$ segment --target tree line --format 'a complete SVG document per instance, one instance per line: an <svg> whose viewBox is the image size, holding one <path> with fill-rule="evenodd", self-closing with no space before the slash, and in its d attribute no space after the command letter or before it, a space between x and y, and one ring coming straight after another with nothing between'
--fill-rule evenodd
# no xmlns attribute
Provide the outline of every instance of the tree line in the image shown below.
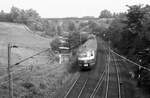
<svg viewBox="0 0 150 98"><path fill-rule="evenodd" d="M38 31L42 32L42 36L47 36L45 35L49 36L53 37L54 36L58 34L56 33L60 33L60 27L56 25L58 23L54 21L54 22L49 21L48 19L44 19L40 17L40 16L35 10L31 9L26 10L22 9L20 9L16 7L13 6L10 11L11 12L7 13L2 10L1 9L0 16L0 21L6 22L10 22L23 24L27 25L30 29L34 31Z"/></svg>
<svg viewBox="0 0 150 98"><path fill-rule="evenodd" d="M150 69L150 6L148 5L131 5L133 6L128 6L127 5L128 9L126 13L122 13L116 17L115 17L113 21L108 29L101 33L101 37L103 37L106 41L110 40L112 45L115 49L115 51L116 51L130 59L139 64L145 67ZM145 89L145 91L150 91L150 73L149 71L142 68L138 68L138 66L136 70L135 69L136 78L138 82L138 86L139 86Z"/></svg>
<svg viewBox="0 0 150 98"><path fill-rule="evenodd" d="M23 10L25 9L20 9L16 7L13 6L10 11L10 12L7 13L2 10L1 9L0 16L0 21L7 22L19 23L27 25L30 29L34 31L38 31L42 32L41 35L45 37L47 36L51 36L52 37L56 35L60 35L61 33L65 31L69 32L76 31L84 31L91 32L91 30L98 31L99 27L96 22L91 20L87 22L81 22L73 20L65 20L60 26L60 22L56 20L52 20L41 18L40 16L35 10L31 9ZM101 12L99 18L111 18L116 16L119 14L113 14L109 11L108 10L104 10L102 11Z"/></svg>

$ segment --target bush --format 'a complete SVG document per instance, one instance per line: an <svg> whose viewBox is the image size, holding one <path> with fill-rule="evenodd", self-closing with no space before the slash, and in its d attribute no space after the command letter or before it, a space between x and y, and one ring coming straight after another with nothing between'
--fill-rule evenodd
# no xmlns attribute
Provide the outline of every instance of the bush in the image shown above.
<svg viewBox="0 0 150 98"><path fill-rule="evenodd" d="M127 13L126 13L124 18L121 18L119 17L114 20L109 29L110 34L107 36L111 41L114 47L118 49L118 51L129 58L138 63L142 66L147 67L145 68L150 68L150 60L149 62L150 56L150 36L148 37L147 31L148 32L150 32L149 25L147 24L150 24L150 17L149 19L150 13L150 6L147 5L143 7L144 6L138 5L134 5L132 6L128 6L129 8ZM150 90L150 72L144 69L138 69L138 67L137 66L138 71L136 71L135 75L139 75L142 77L137 77L138 84L142 87L147 90ZM143 54L138 55L139 52L143 52ZM145 50L149 52L146 52L144 53ZM139 60L142 60L140 63Z"/></svg>
<svg viewBox="0 0 150 98"><path fill-rule="evenodd" d="M57 38L53 40L50 45L53 51L59 51L60 42L58 38Z"/></svg>

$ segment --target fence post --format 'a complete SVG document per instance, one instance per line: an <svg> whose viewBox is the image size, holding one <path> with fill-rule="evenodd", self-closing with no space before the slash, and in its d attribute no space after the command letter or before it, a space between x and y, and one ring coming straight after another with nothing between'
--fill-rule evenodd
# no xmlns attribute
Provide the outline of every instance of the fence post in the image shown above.
<svg viewBox="0 0 150 98"><path fill-rule="evenodd" d="M8 43L8 67L7 71L8 71L9 85L9 98L13 98L13 90L12 79L10 71L10 67L11 59L11 47L12 47L10 43Z"/></svg>

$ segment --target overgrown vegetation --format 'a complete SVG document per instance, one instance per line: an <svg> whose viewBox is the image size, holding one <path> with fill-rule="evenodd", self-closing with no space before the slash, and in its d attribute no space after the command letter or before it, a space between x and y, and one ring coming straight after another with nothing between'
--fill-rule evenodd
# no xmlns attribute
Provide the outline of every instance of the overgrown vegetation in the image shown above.
<svg viewBox="0 0 150 98"><path fill-rule="evenodd" d="M64 34L64 32L69 32L67 36L66 45L67 46L71 49L73 49L86 41L88 35L84 34L81 34L81 32L88 32L100 36L106 40L107 41L111 41L112 46L114 47L116 51L137 63L145 67L150 69L150 6L148 5L144 6L140 5L134 5L132 6L128 6L129 9L128 9L127 13L116 13L112 14L110 11L106 10L101 11L99 18L101 20L92 20L79 22L81 21L63 20L61 24L57 20L42 19L36 11L32 9L26 10L21 9L14 7L12 7L10 12L6 13L2 10L0 13L0 21L9 22L21 23L27 25L30 29L34 31L39 31L43 33L41 35L46 37L48 36L53 37L55 36ZM134 74L138 74L136 78L138 82L138 86L143 87L146 91L150 91L150 72L144 69L138 67ZM58 38L57 38L52 41L51 46L53 50L59 51L59 47L62 44Z"/></svg>
<svg viewBox="0 0 150 98"><path fill-rule="evenodd" d="M19 23L27 25L30 29L34 31L37 31L44 32L40 35L44 36L48 36L52 37L60 33L61 28L57 25L57 22L53 21L54 22L47 20L49 19L44 19L40 17L40 16L35 10L31 9L26 10L17 8L18 7L12 7L9 13L6 13L2 10L0 13L0 21L7 22Z"/></svg>
<svg viewBox="0 0 150 98"><path fill-rule="evenodd" d="M71 34L70 32L68 36L67 36L65 41L67 42L65 43L61 43L61 40L58 38L54 39L51 43L52 50L56 51L60 51L59 47L61 46L66 47L68 47L70 51L71 50L72 50L78 47L86 41L87 41L88 37L89 34L87 32L84 34L77 32L71 32Z"/></svg>
<svg viewBox="0 0 150 98"><path fill-rule="evenodd" d="M127 13L123 13L117 16L112 23L107 31L107 33L105 32L101 35L106 41L110 40L114 48L116 48L118 52L124 55L128 58L141 65L147 68L150 68L150 6L148 5L144 6L140 5L135 5L131 6L128 6L129 9L128 9ZM137 74L137 76L136 78L138 82L138 86L142 87L143 88L147 91L149 92L150 90L150 73L149 71L142 68L138 68L138 66L135 74Z"/></svg>

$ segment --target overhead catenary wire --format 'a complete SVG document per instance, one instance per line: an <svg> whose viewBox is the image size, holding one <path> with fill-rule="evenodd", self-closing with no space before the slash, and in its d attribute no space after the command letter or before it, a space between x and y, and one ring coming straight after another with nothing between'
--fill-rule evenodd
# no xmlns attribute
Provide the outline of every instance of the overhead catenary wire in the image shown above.
<svg viewBox="0 0 150 98"><path fill-rule="evenodd" d="M33 48L33 45L28 45L23 43L15 42L11 42L14 46L18 48L19 46L19 48L23 48L36 49L40 50L44 49L48 49L46 47L44 48L39 47L41 46L34 46Z"/></svg>
<svg viewBox="0 0 150 98"><path fill-rule="evenodd" d="M26 61L30 59L30 58L34 58L33 57L38 55L49 50L51 48L47 48L49 49L43 50L33 55L22 60L14 64L10 65L10 69L11 68L20 64L21 63ZM2 79L8 76L9 75L4 74L6 75L0 76L0 79ZM14 71L9 74L12 74L16 72L17 71Z"/></svg>
<svg viewBox="0 0 150 98"><path fill-rule="evenodd" d="M18 71L23 71L27 69L30 69L26 67L30 67L31 65L23 67L23 66L22 67L10 73L12 75L12 74L18 74L23 72L18 72ZM6 84L4 84L9 82L9 80L3 81L3 82L0 82L0 85ZM48 63L50 60L48 60L46 63L43 63L43 64L38 64L38 65L45 65L48 64ZM0 77L0 79L7 77L8 75L4 75L3 77ZM16 72L17 72L17 73Z"/></svg>
<svg viewBox="0 0 150 98"><path fill-rule="evenodd" d="M51 48L47 48L49 49L43 50L33 55L22 60L12 65L11 64L11 68L23 62L29 60L27 59L33 58L33 57L38 55L49 50Z"/></svg>
<svg viewBox="0 0 150 98"><path fill-rule="evenodd" d="M128 59L125 57L121 55L120 55L112 50L110 50L110 51L123 59L130 62L130 63L135 64L135 65L144 69L148 71L150 71L150 69L146 67L140 65L136 63L129 59Z"/></svg>
<svg viewBox="0 0 150 98"><path fill-rule="evenodd" d="M0 82L0 85L2 85L9 82L9 80L4 80L6 81ZM17 71L21 71L25 69L26 68L21 68L23 69L17 70ZM19 72L17 74L21 73L23 72ZM12 72L11 74L13 74ZM12 78L11 80L13 80ZM16 72L16 71L15 71L15 72Z"/></svg>
<svg viewBox="0 0 150 98"><path fill-rule="evenodd" d="M135 65L148 71L150 71L150 69L146 67L142 66L141 65L136 63L129 59L128 59L125 57L117 53L110 48L110 51L111 52L115 54L125 60L133 64L135 64ZM110 47L110 43L109 43L109 47ZM109 41L110 42L110 38Z"/></svg>

